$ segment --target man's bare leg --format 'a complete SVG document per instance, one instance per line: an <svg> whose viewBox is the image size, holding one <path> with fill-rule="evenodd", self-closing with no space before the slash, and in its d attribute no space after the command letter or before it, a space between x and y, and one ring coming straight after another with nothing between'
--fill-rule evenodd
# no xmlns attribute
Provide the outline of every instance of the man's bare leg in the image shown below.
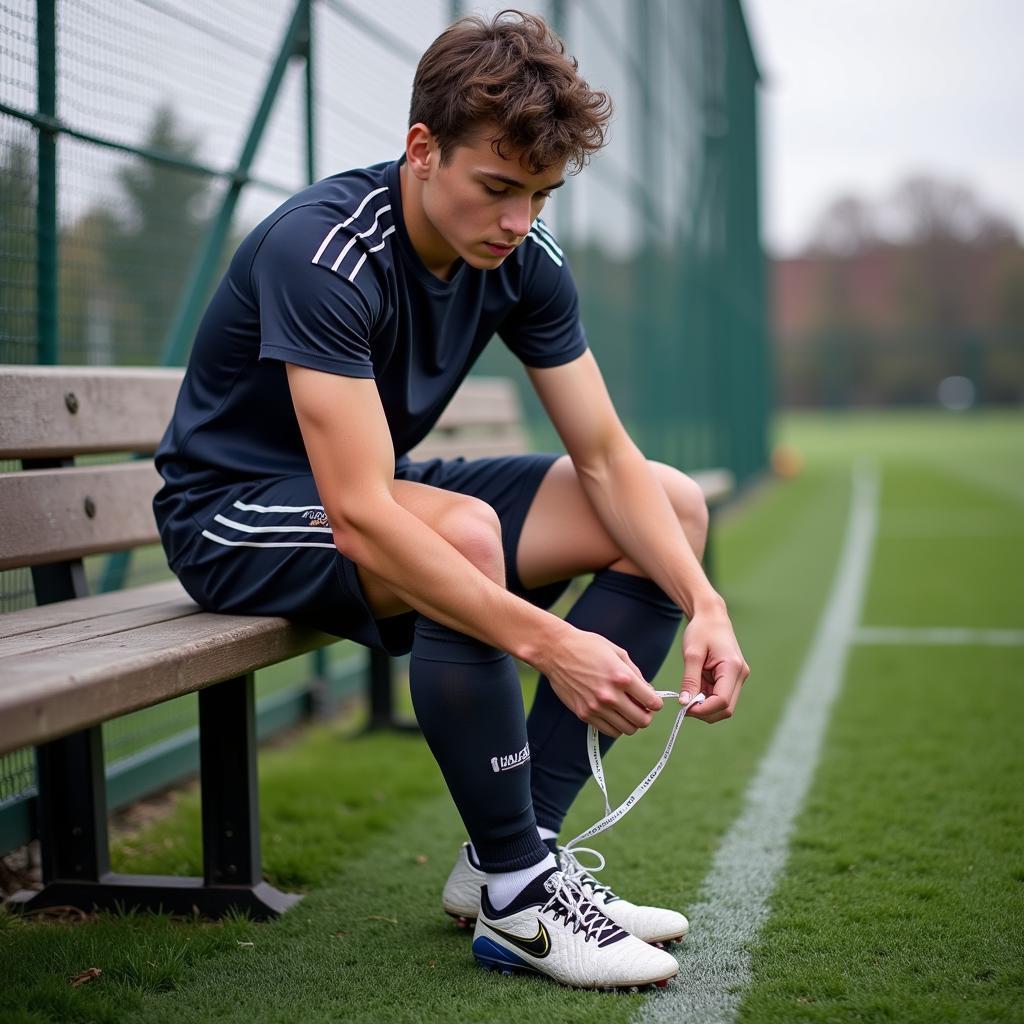
<svg viewBox="0 0 1024 1024"><path fill-rule="evenodd" d="M579 481L571 460L566 455L553 465L538 490L525 521L518 546L517 563L519 577L529 589L607 567L634 575L643 575L642 571L620 552L598 518ZM707 537L708 521L707 506L699 486L691 478L671 467L654 461L650 464L661 484L697 557L702 558Z"/></svg>

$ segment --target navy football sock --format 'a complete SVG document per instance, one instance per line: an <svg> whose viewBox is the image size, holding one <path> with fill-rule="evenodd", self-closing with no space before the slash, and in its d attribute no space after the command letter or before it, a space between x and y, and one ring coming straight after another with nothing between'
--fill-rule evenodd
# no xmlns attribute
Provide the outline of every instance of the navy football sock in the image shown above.
<svg viewBox="0 0 1024 1024"><path fill-rule="evenodd" d="M421 616L417 621L410 665L411 694L418 722L437 761L472 842L481 867L488 872L516 871L537 864L550 854L538 836L530 792L530 757L521 688L515 665L509 655Z"/></svg>
<svg viewBox="0 0 1024 1024"><path fill-rule="evenodd" d="M646 679L652 682L673 642L682 616L679 609L654 582L646 578L607 569L595 574L592 581L568 614L567 621L582 630L598 633L627 651ZM546 677L541 676L528 720L528 734L533 760L531 772L534 807L538 825L558 833L570 805L590 774L586 745L587 727L555 695ZM599 739L602 754L606 753L613 741L602 734Z"/></svg>

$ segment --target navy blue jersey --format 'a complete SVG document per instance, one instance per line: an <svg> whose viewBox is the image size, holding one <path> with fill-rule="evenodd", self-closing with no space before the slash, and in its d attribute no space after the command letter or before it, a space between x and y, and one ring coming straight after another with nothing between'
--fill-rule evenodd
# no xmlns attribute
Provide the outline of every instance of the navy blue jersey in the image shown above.
<svg viewBox="0 0 1024 1024"><path fill-rule="evenodd" d="M575 285L559 246L543 222L537 219L526 240L496 270L479 270L459 261L449 281L441 281L424 267L404 230L398 160L329 177L295 195L255 228L239 247L200 324L172 421L158 450L155 462L166 483L155 504L159 520L215 488L239 481L310 472L287 382L285 363L376 381L397 456L404 454L427 434L495 332L526 366L545 367L571 362L586 350Z"/></svg>

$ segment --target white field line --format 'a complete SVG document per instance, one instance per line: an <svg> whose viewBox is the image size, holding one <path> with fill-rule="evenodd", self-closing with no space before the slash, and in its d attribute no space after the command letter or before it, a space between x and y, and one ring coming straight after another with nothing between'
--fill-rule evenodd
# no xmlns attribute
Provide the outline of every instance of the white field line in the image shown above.
<svg viewBox="0 0 1024 1024"><path fill-rule="evenodd" d="M768 905L786 860L791 833L814 774L832 706L841 687L850 640L859 620L877 526L878 474L874 468L858 467L854 473L850 514L842 552L827 605L779 725L747 791L744 808L721 843L703 886L703 900L687 910L692 923L689 938L678 954L681 972L666 992L649 998L635 1019L641 1024L691 1022L702 1024L732 1024L751 979L751 947L768 913Z"/></svg>
<svg viewBox="0 0 1024 1024"><path fill-rule="evenodd" d="M853 641L858 644L871 645L898 645L903 646L946 645L990 646L1024 646L1024 630L994 629L984 629L949 627L907 628L901 627L860 627L853 636Z"/></svg>

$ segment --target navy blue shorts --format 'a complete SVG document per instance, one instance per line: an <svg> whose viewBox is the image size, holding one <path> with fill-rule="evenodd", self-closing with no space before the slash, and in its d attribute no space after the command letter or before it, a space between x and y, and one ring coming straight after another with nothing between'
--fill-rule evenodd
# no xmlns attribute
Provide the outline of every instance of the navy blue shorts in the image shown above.
<svg viewBox="0 0 1024 1024"><path fill-rule="evenodd" d="M311 474L246 482L224 490L191 514L196 534L172 564L186 590L203 608L217 612L281 616L395 655L409 652L416 612L376 620L363 593L355 563L337 551ZM527 592L517 574L516 551L526 515L544 476L559 456L550 453L492 458L398 462L395 477L479 498L494 507L501 524L508 589L541 607L550 607L567 586L568 580Z"/></svg>

